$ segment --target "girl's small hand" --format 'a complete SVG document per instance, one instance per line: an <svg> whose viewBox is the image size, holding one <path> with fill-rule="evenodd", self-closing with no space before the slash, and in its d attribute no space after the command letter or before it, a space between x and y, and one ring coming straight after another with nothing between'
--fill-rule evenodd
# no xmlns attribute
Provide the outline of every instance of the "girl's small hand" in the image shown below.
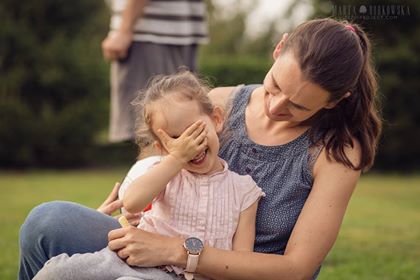
<svg viewBox="0 0 420 280"><path fill-rule="evenodd" d="M201 120L196 122L189 127L183 132L181 136L175 139L171 137L164 131L160 128L157 132L159 138L164 147L170 155L174 156L182 164L186 164L201 152L207 147L207 135L206 124Z"/></svg>

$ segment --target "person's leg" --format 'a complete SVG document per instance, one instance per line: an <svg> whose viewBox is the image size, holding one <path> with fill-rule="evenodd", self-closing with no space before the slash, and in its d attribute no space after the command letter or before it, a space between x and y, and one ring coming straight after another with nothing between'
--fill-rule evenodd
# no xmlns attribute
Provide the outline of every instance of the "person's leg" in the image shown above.
<svg viewBox="0 0 420 280"><path fill-rule="evenodd" d="M118 221L97 211L75 203L57 201L42 204L34 208L29 214L22 226L20 230L19 240L20 244L20 256L19 279L32 279L34 275L38 272L49 259L62 253L66 253L70 255L77 253L96 252L108 245L107 234L111 230L119 227Z"/></svg>
<svg viewBox="0 0 420 280"><path fill-rule="evenodd" d="M122 276L133 274L132 269L122 260L116 254L107 247L100 251L92 253L76 254L70 256L67 254L61 254L50 259L44 266L35 276L32 280L51 280L60 279L64 280L68 279L89 280L114 280Z"/></svg>
<svg viewBox="0 0 420 280"><path fill-rule="evenodd" d="M75 254L69 257L67 254L61 254L49 260L44 266L36 275L32 280L53 280L57 279L68 280L74 279L83 280L112 280L124 278L143 280L169 280L178 279L174 273L168 273L158 268L149 268L131 267L119 258L117 254L107 247L96 253Z"/></svg>
<svg viewBox="0 0 420 280"><path fill-rule="evenodd" d="M196 72L197 70L197 61L198 47L197 43L192 45L180 46L180 50L182 58L182 63L188 67L191 72Z"/></svg>
<svg viewBox="0 0 420 280"><path fill-rule="evenodd" d="M137 81L136 77L132 77L133 69L133 65L136 61L132 54L137 47L133 45L130 49L128 56L124 61L114 61L111 63L110 78L110 84L111 88L110 101L109 138L110 142L120 142L134 139L134 123L133 112L131 104L134 98L136 90L137 91L141 89L139 87L133 88L132 84Z"/></svg>
<svg viewBox="0 0 420 280"><path fill-rule="evenodd" d="M133 42L130 48L128 55L124 60L111 62L111 99L109 140L112 142L117 142L134 139L135 122L136 118L135 113L131 104L139 91L145 88L150 78L156 75L166 75L175 73L179 70L180 66L187 66L189 70L195 72L198 45L179 45L159 44L148 42Z"/></svg>

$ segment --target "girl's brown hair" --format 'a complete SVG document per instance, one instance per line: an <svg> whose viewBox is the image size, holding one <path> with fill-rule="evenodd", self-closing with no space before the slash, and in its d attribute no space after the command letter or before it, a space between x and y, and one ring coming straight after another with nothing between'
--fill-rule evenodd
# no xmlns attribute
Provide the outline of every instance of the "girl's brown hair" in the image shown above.
<svg viewBox="0 0 420 280"><path fill-rule="evenodd" d="M348 92L352 93L349 97L342 99L333 109L324 109L317 113L311 120L311 138L314 143L321 141L327 151L328 157L332 156L336 160L353 169L360 170L366 170L372 166L376 151L378 140L381 130L381 119L377 107L377 87L376 76L371 59L371 48L369 40L366 34L358 25L341 22L329 18L308 21L298 26L290 35L286 41L283 49L285 53L289 51L294 54L300 65L304 78L320 86L331 94L330 101L338 101ZM353 139L359 142L361 147L361 160L356 167L345 154L344 150L346 146L354 147Z"/></svg>
<svg viewBox="0 0 420 280"><path fill-rule="evenodd" d="M151 129L153 120L153 105L155 101L171 98L175 98L181 100L195 100L200 107L201 111L207 115L211 115L214 108L212 103L208 96L209 88L204 80L202 80L187 70L182 70L177 73L170 75L160 75L156 76L149 81L145 90L138 93L137 97L132 103L134 107L137 118L136 125L136 142L141 149L149 145L158 139Z"/></svg>

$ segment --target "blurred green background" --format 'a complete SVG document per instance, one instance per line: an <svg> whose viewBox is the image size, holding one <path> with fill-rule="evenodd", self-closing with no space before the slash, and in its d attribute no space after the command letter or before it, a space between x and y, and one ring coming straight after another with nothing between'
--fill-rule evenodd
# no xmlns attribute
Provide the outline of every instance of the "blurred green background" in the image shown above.
<svg viewBox="0 0 420 280"><path fill-rule="evenodd" d="M99 164L110 157L101 155L111 153L115 162L126 162L128 156L133 160L133 148L128 145L109 145L106 140L109 108L109 65L102 59L100 45L108 30L109 12L103 1L78 0L70 2L63 0L43 0L38 2L3 0L0 4L0 40L0 167L76 167ZM374 48L374 57L379 76L380 92L385 122L383 134L375 166L375 170L390 170L409 171L418 170L420 166L420 150L417 145L420 141L420 78L420 28L419 15L420 1L336 1L304 0L290 1L290 7L266 24L265 29L250 34L246 19L260 0L230 0L235 4L228 7L209 1L209 14L211 43L201 48L198 70L216 86L246 83L261 83L272 61L271 52L283 33L290 31L305 18L334 17L360 23L370 35ZM376 13L388 13L392 6L395 14L379 17ZM369 10L365 13L359 13L362 6ZM370 7L379 7L372 12ZM302 19L297 22L296 14Z"/></svg>
<svg viewBox="0 0 420 280"><path fill-rule="evenodd" d="M104 1L79 0L69 1L59 0L23 1L1 0L0 6L0 120L0 193L3 200L1 215L0 244L3 251L0 257L0 279L15 279L18 251L17 243L18 229L30 209L41 202L53 199L72 200L94 207L105 197L115 181L120 180L135 160L137 149L132 143L110 144L106 141L109 109L109 66L102 58L100 44L108 32L109 12ZM420 227L420 180L417 173L420 168L420 85L420 1L339 1L303 0L289 1L288 8L281 11L257 32L250 32L248 18L258 4L264 0L232 0L229 7L215 0L208 1L211 43L200 49L199 70L214 86L233 85L244 83L261 83L271 64L271 52L283 32L288 32L305 19L328 17L344 19L360 24L369 34L373 44L375 65L379 76L380 96L384 120L384 129L372 175L363 178L353 199L337 243L327 260L320 279L420 279Z"/></svg>

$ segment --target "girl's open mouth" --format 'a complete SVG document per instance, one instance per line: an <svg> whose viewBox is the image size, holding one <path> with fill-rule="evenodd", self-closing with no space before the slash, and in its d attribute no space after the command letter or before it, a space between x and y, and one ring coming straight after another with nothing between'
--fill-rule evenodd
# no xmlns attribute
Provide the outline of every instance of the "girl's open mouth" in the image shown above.
<svg viewBox="0 0 420 280"><path fill-rule="evenodd" d="M204 162L208 149L206 149L206 150L199 154L193 159L190 162L194 164L202 164L200 163Z"/></svg>

